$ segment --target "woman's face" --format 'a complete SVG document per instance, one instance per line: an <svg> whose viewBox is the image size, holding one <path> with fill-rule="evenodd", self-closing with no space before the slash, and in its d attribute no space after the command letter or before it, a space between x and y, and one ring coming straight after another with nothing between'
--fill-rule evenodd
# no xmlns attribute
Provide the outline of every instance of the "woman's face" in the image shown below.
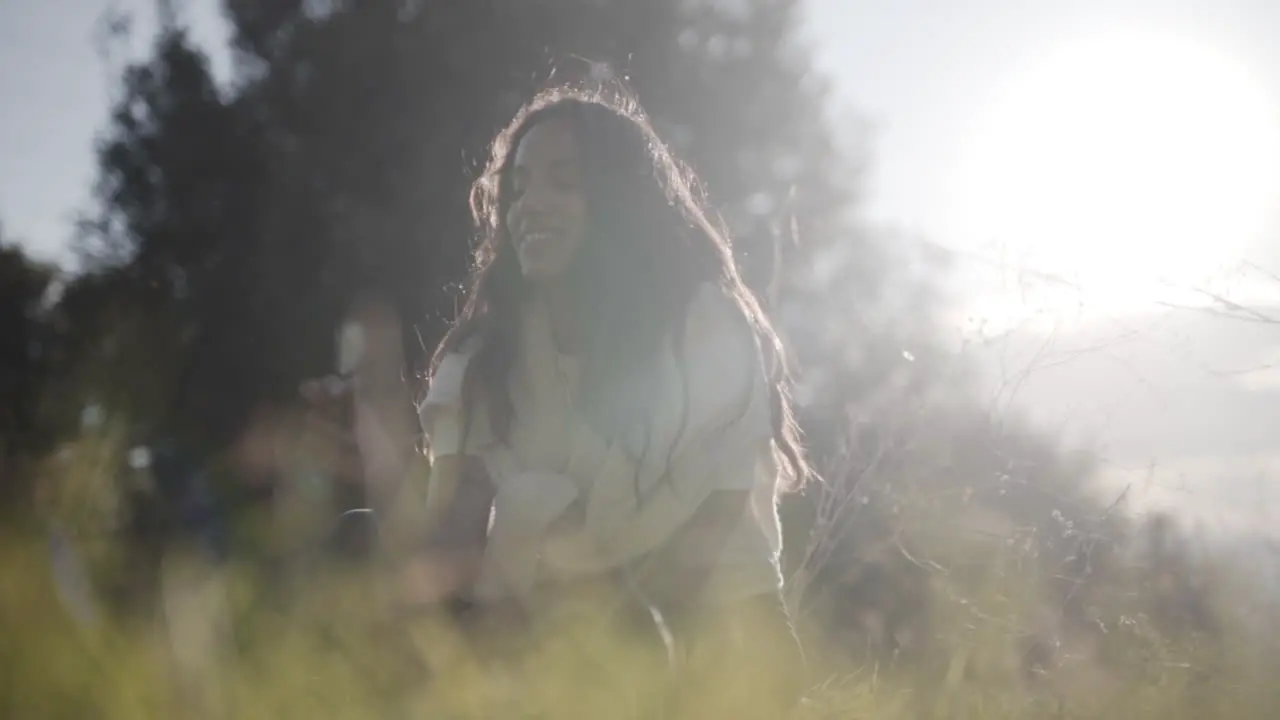
<svg viewBox="0 0 1280 720"><path fill-rule="evenodd" d="M505 219L509 236L525 277L536 282L553 281L563 276L571 266L584 242L588 213L579 148L572 126L565 119L555 118L538 123L526 133L516 149L507 186L510 199Z"/></svg>

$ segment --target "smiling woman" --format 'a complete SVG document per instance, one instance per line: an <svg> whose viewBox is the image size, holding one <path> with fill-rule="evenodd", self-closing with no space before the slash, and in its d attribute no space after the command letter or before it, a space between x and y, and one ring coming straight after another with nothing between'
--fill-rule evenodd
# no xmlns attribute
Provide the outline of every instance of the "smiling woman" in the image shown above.
<svg viewBox="0 0 1280 720"><path fill-rule="evenodd" d="M993 98L969 138L949 184L947 226L966 245L994 244L1011 252L1017 265L1069 278L1087 293L1090 309L1105 312L1139 309L1170 284L1188 286L1205 282L1208 275L1248 254L1265 232L1280 189L1280 118L1274 97L1254 80L1247 68L1228 53L1190 36L1142 29L1115 29L1066 42L1020 71Z"/></svg>

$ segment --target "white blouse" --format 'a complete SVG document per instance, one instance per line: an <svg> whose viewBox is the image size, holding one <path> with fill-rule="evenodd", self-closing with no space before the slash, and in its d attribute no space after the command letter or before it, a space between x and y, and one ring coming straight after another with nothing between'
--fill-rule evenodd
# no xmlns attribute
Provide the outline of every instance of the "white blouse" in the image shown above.
<svg viewBox="0 0 1280 720"><path fill-rule="evenodd" d="M775 496L780 466L772 436L768 389L758 341L734 305L715 286L707 285L697 293L688 310L683 347L678 353L672 342L628 387L613 388L622 407L642 409L645 421L612 442L573 412L578 373L576 361L555 349L545 308L535 303L526 309L520 351L509 382L513 413L507 442L497 442L480 407L470 409L463 448L461 385L471 351L443 357L419 412L434 455L465 454L481 458L496 489L491 529L476 588L479 599L522 598L546 575L564 578L620 567L655 549L682 527L715 489L751 490L749 510L733 530L710 574L706 592L710 601L732 600L777 590L781 583L778 561L780 538ZM586 512L567 526L560 516L581 497Z"/></svg>

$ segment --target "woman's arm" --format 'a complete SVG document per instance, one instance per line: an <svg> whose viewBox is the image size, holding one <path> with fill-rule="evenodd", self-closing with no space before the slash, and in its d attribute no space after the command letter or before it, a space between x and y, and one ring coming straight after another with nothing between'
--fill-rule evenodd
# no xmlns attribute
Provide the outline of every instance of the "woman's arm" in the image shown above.
<svg viewBox="0 0 1280 720"><path fill-rule="evenodd" d="M432 449L429 476L424 497L412 504L421 514L411 525L417 529L409 546L410 568L405 577L407 597L423 603L441 599L470 587L474 582L480 559L486 546L489 518L495 495L495 486L478 454L491 440L491 434L480 404L469 411L462 406L462 387L470 354L452 353L444 357L431 380L427 394L418 410L420 423Z"/></svg>
<svg viewBox="0 0 1280 720"><path fill-rule="evenodd" d="M482 463L473 456L452 454L435 458L420 521L419 543L410 551L407 567L402 578L402 600L411 606L432 603L466 591L473 584L485 548L490 510L494 496L494 488Z"/></svg>
<svg viewBox="0 0 1280 720"><path fill-rule="evenodd" d="M426 536L424 545L427 552L456 552L467 554L483 549L487 534L488 521L495 491L482 462L474 456L448 455L437 459L434 465L426 502Z"/></svg>

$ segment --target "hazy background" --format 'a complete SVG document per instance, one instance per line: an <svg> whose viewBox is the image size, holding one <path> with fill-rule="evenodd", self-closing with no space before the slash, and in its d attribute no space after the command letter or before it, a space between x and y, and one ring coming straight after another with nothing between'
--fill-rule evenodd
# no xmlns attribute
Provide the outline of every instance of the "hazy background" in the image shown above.
<svg viewBox="0 0 1280 720"><path fill-rule="evenodd" d="M848 144L867 148L863 212L873 222L953 249L951 348L982 358L991 400L1029 412L1038 423L1100 450L1109 483L1135 482L1137 501L1171 504L1217 528L1280 523L1275 476L1279 464L1280 370L1280 325L1225 319L1161 306L1154 301L1204 303L1186 287L1208 287L1264 309L1280 289L1265 273L1280 270L1274 169L1280 142L1280 5L1268 1L1085 0L1068 3L809 0L804 35L812 39L817 65L832 78L833 108ZM152 2L52 1L0 5L0 158L0 214L7 232L38 257L68 263L75 213L88 203L95 171L94 137L103 127L120 68L129 57L101 52L102 18L111 11L135 13L135 58L150 49ZM1141 95L1143 84L1145 79L1174 144L1161 145L1159 120L1126 136L1123 127L1093 149L1119 168L1076 163L1071 144ZM232 73L216 1L186 2L182 17L211 56L216 77L225 80ZM1113 182L1136 188L1183 175L1193 180L1135 200L1129 211L1095 202L1088 188ZM1124 232L1117 239L1074 240L1068 230L1111 225ZM1090 62L1102 52L1121 91L1111 96ZM1224 215L1249 216L1244 226L1215 225ZM992 210L1026 208L1024 222Z"/></svg>

